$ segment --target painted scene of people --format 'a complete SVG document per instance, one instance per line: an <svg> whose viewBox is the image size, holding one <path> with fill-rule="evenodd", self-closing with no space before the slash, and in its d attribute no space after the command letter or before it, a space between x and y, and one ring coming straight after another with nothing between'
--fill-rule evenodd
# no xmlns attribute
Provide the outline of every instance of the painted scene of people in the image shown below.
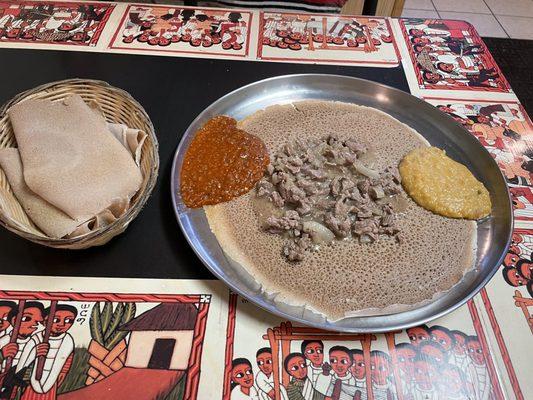
<svg viewBox="0 0 533 400"><path fill-rule="evenodd" d="M3 291L0 301L0 399L20 400L133 399L157 399L178 400L195 398L198 387L202 349L210 295L186 295L166 296L162 299L151 295L106 295L99 297L93 294L58 294L34 293L30 296L11 292L7 295Z"/></svg>
<svg viewBox="0 0 533 400"><path fill-rule="evenodd" d="M96 45L115 5L105 3L59 2L17 1L18 2L0 1L0 42L24 42L92 46Z"/></svg>
<svg viewBox="0 0 533 400"><path fill-rule="evenodd" d="M399 60L393 34L388 19L376 17L327 16L310 14L278 13L262 12L261 17L260 36L258 42L258 57L267 60L329 61L334 62L369 64L385 66L394 66L398 64Z"/></svg>
<svg viewBox="0 0 533 400"><path fill-rule="evenodd" d="M533 181L533 124L520 105L512 102L479 101L467 101L447 99L436 99L425 97L424 99L449 115L471 132L489 152L498 164L505 176L509 184L518 185L530 185Z"/></svg>
<svg viewBox="0 0 533 400"><path fill-rule="evenodd" d="M230 339L226 348L226 368L223 400L364 400L368 399L383 400L455 400L497 400L502 396L496 372L485 341L479 337L472 321L469 327L454 328L437 324L420 326L399 332L382 335L361 335L330 332L281 322L260 332L261 326L256 326L255 330L248 324L253 321L247 302L233 301L237 310L234 322L229 324L228 335ZM463 310L467 319L468 310Z"/></svg>
<svg viewBox="0 0 533 400"><path fill-rule="evenodd" d="M171 8L167 6L145 6L129 5L121 23L111 43L110 48L147 49L168 52L196 52L242 56L248 55L249 39L249 32L252 16L251 12L242 12L238 10L187 8Z"/></svg>
<svg viewBox="0 0 533 400"><path fill-rule="evenodd" d="M400 23L415 72L416 78L420 89L467 90L507 92L511 91L510 87L475 29L465 21L412 18L408 19L401 19Z"/></svg>
<svg viewBox="0 0 533 400"><path fill-rule="evenodd" d="M533 234L533 230L515 229L512 236L511 245L504 260L501 271L503 278L508 285L515 288L513 299L515 306L520 308L527 322L532 334L533 332ZM529 195L533 197L531 190L527 188ZM512 190L517 188L510 188Z"/></svg>

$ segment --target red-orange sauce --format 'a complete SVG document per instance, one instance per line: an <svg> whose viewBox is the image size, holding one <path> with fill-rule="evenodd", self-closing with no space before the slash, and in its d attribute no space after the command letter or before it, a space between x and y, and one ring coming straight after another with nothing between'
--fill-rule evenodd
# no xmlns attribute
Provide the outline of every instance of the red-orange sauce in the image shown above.
<svg viewBox="0 0 533 400"><path fill-rule="evenodd" d="M181 183L180 188L183 201L189 207L194 208L221 203L232 199L250 191L262 177L269 162L268 152L264 143L257 137L237 128L237 120L226 116L217 116L208 121L204 126L197 131L185 155L181 173Z"/></svg>

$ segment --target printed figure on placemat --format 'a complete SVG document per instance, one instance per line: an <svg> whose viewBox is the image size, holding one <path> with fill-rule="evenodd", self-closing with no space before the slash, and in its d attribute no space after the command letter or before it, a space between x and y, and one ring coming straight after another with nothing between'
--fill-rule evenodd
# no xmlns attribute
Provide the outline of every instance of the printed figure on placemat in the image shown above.
<svg viewBox="0 0 533 400"><path fill-rule="evenodd" d="M260 58L267 60L286 60L338 62L364 63L371 63L384 66L388 64L395 66L398 62L398 54L395 46L391 27L388 20L378 17L358 17L326 16L309 14L279 13L263 12L261 16L261 28L258 46L258 54Z"/></svg>
<svg viewBox="0 0 533 400"><path fill-rule="evenodd" d="M96 46L103 29L115 5L101 3L81 3L71 2L41 3L33 1L25 1L14 3L0 1L0 41L13 42L24 42L58 44L69 44L91 46Z"/></svg>
<svg viewBox="0 0 533 400"><path fill-rule="evenodd" d="M12 317L16 312L17 308L17 304L12 301L0 301L0 344L3 337L9 336L13 329L11 322Z"/></svg>
<svg viewBox="0 0 533 400"><path fill-rule="evenodd" d="M232 364L231 377L233 387L231 391L231 400L244 400L246 399L259 400L259 396L257 390L254 386L254 376L251 363L248 359L242 358L238 358L233 360Z"/></svg>
<svg viewBox="0 0 533 400"><path fill-rule="evenodd" d="M309 329L302 327L294 327L287 322L265 335L263 340L269 339L270 347L262 347L255 353L259 371L255 372L250 361L245 356L233 359L230 373L231 389L230 399L275 399L276 385L273 372L278 367L281 376L277 386L282 400L314 400L318 399L339 400L367 400L370 390L375 400L393 400L398 398L397 392L401 391L401 398L406 400L475 399L495 399L491 379L483 350L477 336L470 336L460 331L452 331L440 325L414 327L407 330L406 335L413 343L400 342L394 346L398 380L394 379L394 365L390 353L383 350L370 350L366 355L363 349L350 349L346 346L337 344L327 347L328 361L323 361L324 343L321 339L305 339L300 343L289 344L291 335L301 338L307 336L327 337L336 342L347 343L346 339L353 339L358 336L326 333L322 334L314 329L310 335L305 333ZM273 341L279 328L281 342ZM371 343L363 336L364 347ZM298 347L300 351L282 354ZM371 387L367 386L367 373L370 377ZM277 354L273 354L272 346L277 350Z"/></svg>
<svg viewBox="0 0 533 400"><path fill-rule="evenodd" d="M283 364L284 370L290 377L290 381L287 386L286 392L289 400L313 400L314 396L315 390L308 374L308 367L304 356L300 353L290 353L284 360ZM282 387L280 386L280 392Z"/></svg>
<svg viewBox="0 0 533 400"><path fill-rule="evenodd" d="M533 236L531 231L517 229L513 232L511 245L504 260L502 271L503 278L511 287L524 287L531 298L533 298ZM513 202L520 199L519 195L525 192L528 197L533 196L530 188L511 187L510 190ZM517 307L524 303L516 303ZM522 222L517 219L517 224ZM532 299L531 305L533 305Z"/></svg>
<svg viewBox="0 0 533 400"><path fill-rule="evenodd" d="M533 185L533 124L519 103L511 102L505 102L497 103L493 101L478 100L474 101L462 101L425 97L424 99L452 117L472 133L489 152L499 165L510 184L521 185Z"/></svg>
<svg viewBox="0 0 533 400"><path fill-rule="evenodd" d="M527 186L514 185L510 184L509 189L511 196L514 213L515 218L521 221L529 221L533 220L533 190L531 187ZM528 240L524 240L522 245L518 247L525 247L525 243L529 243ZM528 251L533 251L533 246L527 246L531 249ZM528 224L528 228L530 227Z"/></svg>
<svg viewBox="0 0 533 400"><path fill-rule="evenodd" d="M66 304L58 304L48 307L45 311L44 330L33 335L31 339L25 346L18 365L16 371L20 373L24 367L33 364L30 380L21 398L23 400L35 400L56 399L57 389L64 380L72 364L74 348L74 339L68 332L74 322L78 312L76 307Z"/></svg>
<svg viewBox="0 0 533 400"><path fill-rule="evenodd" d="M277 399L286 400L364 400L371 398L378 400L495 400L503 397L495 367L473 301L455 313L456 319L447 318L449 323L416 326L403 331L381 335L339 333L294 325L269 314L256 315L260 312L247 301L231 293L228 316L225 377L222 400L257 398L263 400ZM257 367L250 361L255 358Z"/></svg>
<svg viewBox="0 0 533 400"><path fill-rule="evenodd" d="M256 356L257 365L259 370L255 376L256 385L259 391L259 400L269 400L275 398L274 380L272 360L272 350L268 347L263 347L257 351ZM282 400L288 400L287 394L284 388L280 387Z"/></svg>
<svg viewBox="0 0 533 400"><path fill-rule="evenodd" d="M392 380L391 361L390 356L383 351L373 350L371 353L371 366L372 388L374 395L374 399L379 400L391 400L396 399L394 384Z"/></svg>
<svg viewBox="0 0 533 400"><path fill-rule="evenodd" d="M412 345L417 347L418 346L422 343L430 339L429 328L425 325L422 325L407 329L406 332Z"/></svg>
<svg viewBox="0 0 533 400"><path fill-rule="evenodd" d="M8 315L8 318L12 327L10 334L3 336L0 340L0 353L2 357L2 361L0 369L0 398L8 399L20 397L23 390L28 384L25 375L28 360L22 358L25 347L32 341L32 337L42 331L45 311L43 304L39 302L32 301L19 303L16 308L12 309Z"/></svg>
<svg viewBox="0 0 533 400"><path fill-rule="evenodd" d="M46 293L15 295L16 301L1 292L0 313L2 317L0 328L0 399L21 400L48 400L104 399L131 398L180 400L188 393L194 398L198 388L202 347L210 295L185 295L165 296L164 302L152 295L105 295L100 298L95 294L57 295ZM142 397L139 393L138 385L142 385Z"/></svg>
<svg viewBox="0 0 533 400"><path fill-rule="evenodd" d="M400 343L395 345L395 352L401 372L402 382L403 398L432 400L437 399L495 399L492 380L486 362L485 353L477 336L470 336L458 330L452 331L438 324L430 327L424 326L408 329L408 336L414 344ZM427 337L420 341L419 337ZM427 336L422 332L428 332Z"/></svg>
<svg viewBox="0 0 533 400"><path fill-rule="evenodd" d="M351 367L353 362L352 353L347 347L337 345L330 348L329 353L329 363L324 364L324 371L318 378L316 382L315 387L319 392L324 393L332 399L352 400L356 390L356 383L351 371Z"/></svg>
<svg viewBox="0 0 533 400"><path fill-rule="evenodd" d="M366 375L371 376L371 368L369 342L370 338L364 335L350 335L334 334L330 337L322 335L320 331L301 327L294 327L289 323L281 323L280 327L268 328L266 334L259 338L258 344L263 345L252 353L242 350L242 345L237 346L226 356L234 355L233 360L250 359L254 353L259 371L249 365L250 373L255 375L255 381L248 379L244 384L256 389L259 399L264 400L274 399L291 400L364 400L368 399ZM237 392L234 368L226 370L224 399L244 398L241 390ZM341 343L344 339L343 343L358 344L361 349L351 349ZM250 338L245 347L253 349L254 340ZM254 390L244 389L244 395L252 396ZM360 340L364 342L365 351L363 352ZM327 354L327 362L323 353Z"/></svg>
<svg viewBox="0 0 533 400"><path fill-rule="evenodd" d="M301 352L307 360L309 378L314 388L317 388L317 382L320 376L325 374L324 363L324 343L320 340L304 340L301 344ZM315 390L313 400L324 400L325 395Z"/></svg>
<svg viewBox="0 0 533 400"><path fill-rule="evenodd" d="M149 49L167 52L189 52L216 53L243 56L248 53L248 33L251 21L251 13L228 10L220 10L185 8L171 8L160 6L138 6L130 5L123 17L123 21L116 33L110 46L111 48L144 49Z"/></svg>
<svg viewBox="0 0 533 400"><path fill-rule="evenodd" d="M468 90L510 92L510 87L501 73L493 59L486 49L481 39L473 27L465 21L439 20L413 18L400 20L402 29L420 89Z"/></svg>
<svg viewBox="0 0 533 400"><path fill-rule="evenodd" d="M466 338L465 345L471 361L468 366L467 371L467 380L471 383L474 397L477 399L485 400L492 399L494 396L491 390L491 385L486 364L484 353L478 338L474 336L470 336Z"/></svg>
<svg viewBox="0 0 533 400"><path fill-rule="evenodd" d="M366 377L366 371L364 354L362 350L358 349L351 349L352 361L352 365L350 369L355 381L354 399L359 400L367 400Z"/></svg>
<svg viewBox="0 0 533 400"><path fill-rule="evenodd" d="M417 350L412 344L408 343L401 343L395 346L397 362L399 368L401 384L401 389L402 393L408 393L412 392L413 388L414 380L414 373L415 361L417 354Z"/></svg>

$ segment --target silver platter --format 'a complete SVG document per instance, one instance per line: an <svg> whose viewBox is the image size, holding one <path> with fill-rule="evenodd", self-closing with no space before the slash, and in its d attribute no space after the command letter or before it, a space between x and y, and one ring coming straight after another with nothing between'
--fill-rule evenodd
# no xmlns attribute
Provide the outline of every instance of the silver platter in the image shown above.
<svg viewBox="0 0 533 400"><path fill-rule="evenodd" d="M172 201L178 221L185 236L197 255L212 273L224 282L233 290L265 309L284 318L303 324L329 330L360 333L392 331L418 325L442 316L462 305L471 298L490 280L501 264L509 244L512 231L512 210L507 185L497 165L485 148L468 132L451 118L431 105L405 92L366 80L343 76L319 74L301 74L276 77L253 83L229 93L206 108L191 124L185 133L176 151L171 176ZM463 280L435 301L415 309L387 315L347 318L334 322L322 322L310 321L286 309L282 310L258 292L257 288L247 283L229 263L217 240L210 230L204 211L200 209L189 209L183 203L179 194L181 168L185 152L195 133L207 120L217 115L227 115L239 120L257 111L276 104L284 104L305 99L333 100L364 105L380 109L413 128L423 135L431 144L444 149L450 157L466 165L490 191L493 207L491 216L478 224L478 239L476 268L464 276Z"/></svg>

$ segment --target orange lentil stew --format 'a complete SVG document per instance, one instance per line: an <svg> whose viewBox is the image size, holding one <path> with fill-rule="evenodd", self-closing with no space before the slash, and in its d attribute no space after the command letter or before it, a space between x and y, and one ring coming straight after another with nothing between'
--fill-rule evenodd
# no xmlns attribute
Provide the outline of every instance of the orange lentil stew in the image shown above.
<svg viewBox="0 0 533 400"><path fill-rule="evenodd" d="M263 142L257 137L237 128L237 120L226 116L216 116L208 121L204 126L197 131L185 155L181 173L181 196L186 206L194 208L226 202L250 191L262 177L269 162L268 150Z"/></svg>

